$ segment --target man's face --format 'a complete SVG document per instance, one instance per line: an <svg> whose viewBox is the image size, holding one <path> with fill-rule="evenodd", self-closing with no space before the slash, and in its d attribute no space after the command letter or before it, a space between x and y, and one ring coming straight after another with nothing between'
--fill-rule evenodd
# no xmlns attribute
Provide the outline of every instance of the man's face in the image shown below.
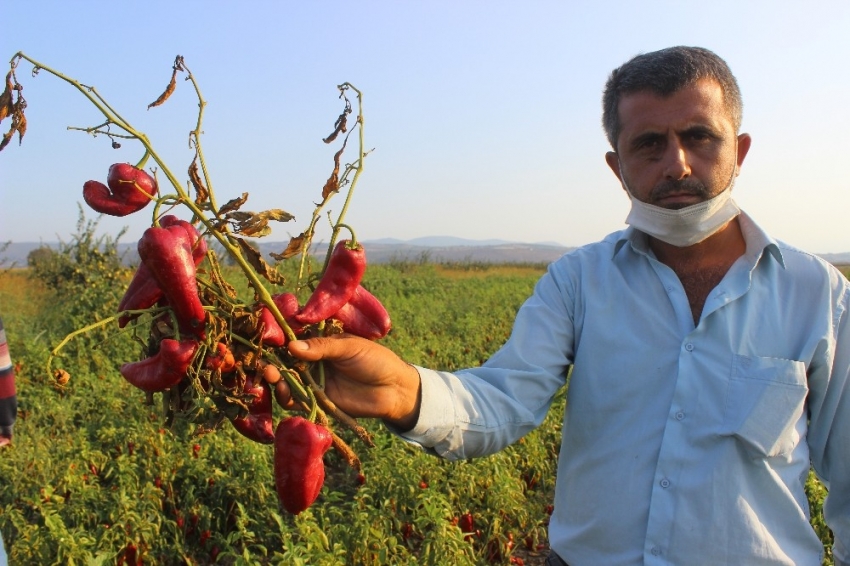
<svg viewBox="0 0 850 566"><path fill-rule="evenodd" d="M717 195L727 187L741 165L750 145L750 137L746 133L736 137L735 127L724 104L722 90L714 80L704 79L667 97L662 97L650 92L639 92L624 96L619 103L619 115L622 127L617 143L617 152L606 153L606 160L610 168L624 182L624 186L638 200L666 208L677 209L707 200Z"/></svg>

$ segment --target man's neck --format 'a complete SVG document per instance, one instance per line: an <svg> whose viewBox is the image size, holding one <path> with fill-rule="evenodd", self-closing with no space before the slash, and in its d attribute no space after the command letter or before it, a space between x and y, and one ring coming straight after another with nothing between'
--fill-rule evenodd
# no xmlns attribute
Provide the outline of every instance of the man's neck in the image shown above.
<svg viewBox="0 0 850 566"><path fill-rule="evenodd" d="M649 244L657 259L672 269L680 280L687 295L695 326L699 323L706 300L711 291L718 285L734 262L746 252L746 245L737 216L720 230L702 242L688 247L680 248L650 237Z"/></svg>
<svg viewBox="0 0 850 566"><path fill-rule="evenodd" d="M677 268L694 269L705 268L723 265L731 266L734 261L746 252L746 245L737 216L714 234L701 242L687 247L678 247L649 236L649 245L658 260L678 272Z"/></svg>

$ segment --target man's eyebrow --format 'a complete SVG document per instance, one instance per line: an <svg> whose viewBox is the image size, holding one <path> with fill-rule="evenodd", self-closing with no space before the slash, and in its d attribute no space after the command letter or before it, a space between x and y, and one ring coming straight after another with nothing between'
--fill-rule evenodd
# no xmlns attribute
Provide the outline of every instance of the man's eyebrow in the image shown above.
<svg viewBox="0 0 850 566"><path fill-rule="evenodd" d="M652 142L662 140L665 138L665 135L660 132L649 131L640 134L629 141L629 146L633 148L637 148L642 146L648 142Z"/></svg>
<svg viewBox="0 0 850 566"><path fill-rule="evenodd" d="M711 126L704 124L698 124L686 128L678 132L679 135L691 135L696 134L705 135L715 139L719 139L722 137L719 131Z"/></svg>

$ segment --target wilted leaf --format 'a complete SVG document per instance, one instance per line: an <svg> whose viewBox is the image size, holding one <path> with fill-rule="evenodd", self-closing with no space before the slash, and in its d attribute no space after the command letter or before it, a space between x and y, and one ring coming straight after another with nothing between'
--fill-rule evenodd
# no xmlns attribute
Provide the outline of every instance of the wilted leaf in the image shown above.
<svg viewBox="0 0 850 566"><path fill-rule="evenodd" d="M273 284L280 285L285 284L285 278L265 261L257 250L252 247L249 243L240 238L235 238L244 254L247 261L255 270L258 274L264 277Z"/></svg>
<svg viewBox="0 0 850 566"><path fill-rule="evenodd" d="M250 237L260 237L268 235L271 231L267 224L271 221L286 222L294 219L294 216L280 209L273 209L256 213L235 211L227 214L227 218L234 222L234 231Z"/></svg>
<svg viewBox="0 0 850 566"><path fill-rule="evenodd" d="M188 173L192 184L197 194L195 200L196 205L201 205L207 201L209 197L209 193L207 189L203 184L198 170L197 159L197 154L188 170Z"/></svg>
<svg viewBox="0 0 850 566"><path fill-rule="evenodd" d="M325 200L333 193L337 192L339 189L339 173L341 156L344 151L347 144L347 136L342 146L334 155L334 167L332 172L322 189L322 199Z"/></svg>
<svg viewBox="0 0 850 566"><path fill-rule="evenodd" d="M241 197L231 200L226 203L220 208L219 213L222 215L229 213L229 212L238 210L247 200L248 196L248 193L242 193Z"/></svg>
<svg viewBox="0 0 850 566"><path fill-rule="evenodd" d="M176 77L178 70L183 70L183 56L178 55L174 61L172 75L170 81L165 90L155 101L148 105L148 109L161 105L167 100L174 91L176 87Z"/></svg>
<svg viewBox="0 0 850 566"><path fill-rule="evenodd" d="M302 232L299 236L291 238L287 248L280 254L271 253L268 255L279 261L293 257L301 253L305 242L305 233Z"/></svg>
<svg viewBox="0 0 850 566"><path fill-rule="evenodd" d="M13 113L14 109L12 102L12 84L11 79L12 73L11 71L6 75L5 88L0 97L0 122Z"/></svg>

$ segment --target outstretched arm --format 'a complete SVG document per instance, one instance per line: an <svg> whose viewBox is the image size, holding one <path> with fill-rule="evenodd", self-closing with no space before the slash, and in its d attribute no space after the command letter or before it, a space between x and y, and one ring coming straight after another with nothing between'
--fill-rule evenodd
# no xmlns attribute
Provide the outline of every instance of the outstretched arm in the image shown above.
<svg viewBox="0 0 850 566"><path fill-rule="evenodd" d="M371 341L350 335L343 334L326 337L294 341L289 344L289 351L293 356L305 361L326 361L325 393L341 409L353 417L381 418L389 425L403 431L411 429L418 419L421 400L420 376L416 369L387 348Z"/></svg>

